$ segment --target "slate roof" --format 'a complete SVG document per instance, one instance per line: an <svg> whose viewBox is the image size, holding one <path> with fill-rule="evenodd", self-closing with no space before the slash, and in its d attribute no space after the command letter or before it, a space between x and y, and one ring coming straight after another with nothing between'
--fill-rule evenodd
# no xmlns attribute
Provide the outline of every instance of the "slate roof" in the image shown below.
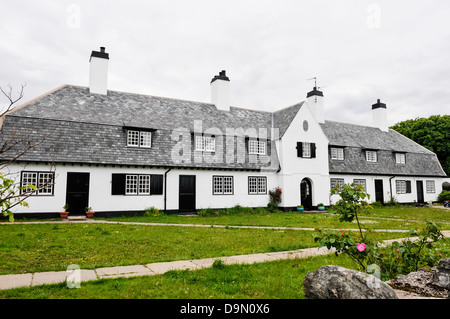
<svg viewBox="0 0 450 319"><path fill-rule="evenodd" d="M330 173L343 174L362 174L402 176L412 175L419 176L435 176L444 177L446 176L435 154L429 150L391 129L387 132L382 131L377 128L373 127L330 121L326 121L321 126L326 136L328 137L330 146L337 146L344 147L344 160L335 160L329 159L329 167ZM367 162L365 158L365 150L376 150L378 158L377 163ZM396 164L395 157L395 152L402 152L406 153L406 164Z"/></svg>
<svg viewBox="0 0 450 319"><path fill-rule="evenodd" d="M271 128L278 128L281 138L304 103L298 103L273 113L232 107L227 111L218 110L213 104L113 91L108 91L108 95L90 94L87 87L65 85L21 106L5 118L0 137L4 141L15 138L19 135L24 143L41 143L20 157L22 161L65 163L82 163L98 165L128 165L243 170L264 170L277 171L280 166L274 142L270 141ZM345 161L329 160L330 173L345 174L415 175L424 176L445 176L435 154L394 131L384 132L376 128L330 121L320 124L331 145L345 147ZM261 128L268 136L267 155L249 155L242 143L242 139L236 137L233 131L239 129L258 132ZM125 126L153 130L151 148L139 148L127 147ZM215 127L216 145L216 153L195 152L193 132L204 131ZM367 163L364 156L364 149L378 149L378 163ZM406 152L406 165L396 165L394 152ZM180 146L193 151L189 156L180 156ZM182 144L179 135L173 133L180 129L184 130ZM1 155L5 159L12 156L14 149Z"/></svg>
<svg viewBox="0 0 450 319"><path fill-rule="evenodd" d="M6 117L2 129L2 139L8 139L17 134L26 136L25 140L40 141L45 136L45 140L19 159L25 161L66 162L101 164L131 165L233 169L264 170L279 170L279 164L276 152L272 152L272 142L268 141L267 148L267 155L248 155L244 148L234 146L243 140L232 137L234 154L227 153L227 138L219 138L220 134L216 134L216 152L212 154L194 151L193 138L185 139L182 145L188 147L193 151L190 157L181 162L179 157L173 156L172 151L179 142L178 135L176 139L172 137L174 130L181 129L193 133L196 126L202 128L195 130L203 132L207 129L216 128L219 133L226 134L231 128L236 130L252 128L257 134L261 128L270 137L272 118L271 113L231 107L229 112L218 110L212 104L112 91L108 91L108 95L90 94L88 88L66 85L21 107ZM154 129L151 149L127 147L124 127L135 127L145 129Z"/></svg>

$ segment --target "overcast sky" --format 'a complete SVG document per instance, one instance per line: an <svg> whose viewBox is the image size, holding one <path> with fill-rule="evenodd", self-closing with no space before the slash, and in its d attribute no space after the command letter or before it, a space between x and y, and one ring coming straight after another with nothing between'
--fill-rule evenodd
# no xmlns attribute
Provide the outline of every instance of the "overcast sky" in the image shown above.
<svg viewBox="0 0 450 319"><path fill-rule="evenodd" d="M310 1L288 0L226 0L76 1L15 0L3 5L0 12L0 86L4 87L9 83L16 89L26 82L24 103L63 84L88 86L90 52L104 46L110 55L108 89L205 102L210 102L210 80L221 70L226 70L231 82L230 102L232 106L271 111L278 110L304 100L315 83L309 78L317 77L318 85L324 91L326 119L366 125L372 125L371 106L379 98L387 104L389 125L411 118L450 113L450 0L409 1L321 0ZM5 106L6 100L1 96L0 103Z"/></svg>

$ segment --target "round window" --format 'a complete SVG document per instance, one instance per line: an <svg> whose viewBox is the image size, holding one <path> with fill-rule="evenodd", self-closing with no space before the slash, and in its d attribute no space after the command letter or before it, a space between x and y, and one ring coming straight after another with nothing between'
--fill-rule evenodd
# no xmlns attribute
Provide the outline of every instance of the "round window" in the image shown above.
<svg viewBox="0 0 450 319"><path fill-rule="evenodd" d="M304 120L303 123L303 129L305 132L308 131L309 125L307 120Z"/></svg>

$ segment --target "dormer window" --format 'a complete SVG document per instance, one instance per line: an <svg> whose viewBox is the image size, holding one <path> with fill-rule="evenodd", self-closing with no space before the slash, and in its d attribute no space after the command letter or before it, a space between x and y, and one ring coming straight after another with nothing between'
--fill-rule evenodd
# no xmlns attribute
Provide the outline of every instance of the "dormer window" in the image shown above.
<svg viewBox="0 0 450 319"><path fill-rule="evenodd" d="M213 136L196 136L195 143L195 150L198 151L215 152L215 137Z"/></svg>
<svg viewBox="0 0 450 319"><path fill-rule="evenodd" d="M127 146L134 147L152 148L151 147L151 132L147 131L129 130L127 132Z"/></svg>
<svg viewBox="0 0 450 319"><path fill-rule="evenodd" d="M376 163L377 161L377 151L371 150L366 150L365 153L366 157L366 161L368 162L372 162Z"/></svg>
<svg viewBox="0 0 450 319"><path fill-rule="evenodd" d="M330 150L331 159L334 160L344 160L344 148L340 147L331 147Z"/></svg>
<svg viewBox="0 0 450 319"><path fill-rule="evenodd" d="M266 143L267 142L254 139L250 139L248 142L248 150L249 154L253 154L264 155L266 154Z"/></svg>
<svg viewBox="0 0 450 319"><path fill-rule="evenodd" d="M404 153L395 153L396 164L405 164L406 162L406 154Z"/></svg>

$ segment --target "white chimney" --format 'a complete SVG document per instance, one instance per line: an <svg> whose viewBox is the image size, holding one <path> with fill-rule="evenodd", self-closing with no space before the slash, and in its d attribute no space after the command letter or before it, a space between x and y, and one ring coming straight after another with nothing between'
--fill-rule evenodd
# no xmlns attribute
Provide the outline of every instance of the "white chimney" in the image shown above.
<svg viewBox="0 0 450 319"><path fill-rule="evenodd" d="M90 72L89 85L90 93L93 93L107 95L107 78L108 68L109 54L105 52L105 47L100 47L100 51L92 51L90 58Z"/></svg>
<svg viewBox="0 0 450 319"><path fill-rule="evenodd" d="M226 71L222 70L217 77L217 74L211 81L211 103L215 105L217 109L225 111L230 111L229 94L230 79L226 75Z"/></svg>
<svg viewBox="0 0 450 319"><path fill-rule="evenodd" d="M383 131L388 132L389 128L388 129L387 116L387 111L386 104L380 102L380 99L378 99L376 104L373 104L372 106L373 126L378 128Z"/></svg>
<svg viewBox="0 0 450 319"><path fill-rule="evenodd" d="M317 90L317 87L314 87L313 90L307 93L307 99L306 101L308 106L313 114L315 118L318 123L325 123L324 114L324 101L323 92Z"/></svg>

